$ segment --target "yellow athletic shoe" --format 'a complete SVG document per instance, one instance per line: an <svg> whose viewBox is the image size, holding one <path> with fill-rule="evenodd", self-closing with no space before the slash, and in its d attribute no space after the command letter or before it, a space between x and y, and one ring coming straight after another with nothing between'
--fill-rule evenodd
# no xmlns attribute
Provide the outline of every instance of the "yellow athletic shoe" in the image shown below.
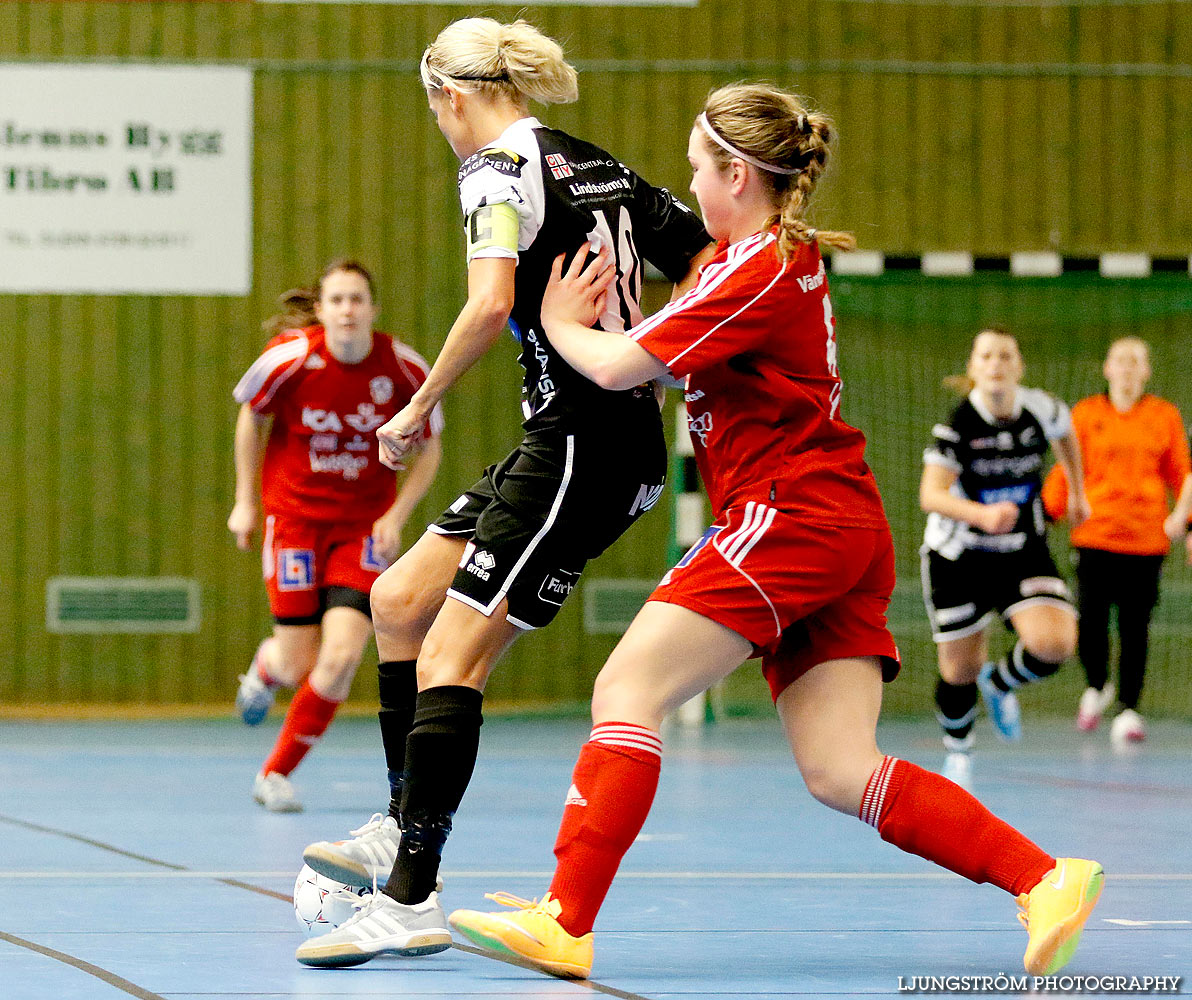
<svg viewBox="0 0 1192 1000"><path fill-rule="evenodd" d="M1055 868L1029 892L1018 896L1019 919L1029 932L1029 940L1024 957L1024 966L1027 972L1037 976L1048 975L1058 971L1071 959L1079 942L1084 925L1097 902L1104 882L1104 874L1101 865L1093 861L1069 858L1059 858Z"/></svg>
<svg viewBox="0 0 1192 1000"><path fill-rule="evenodd" d="M495 952L524 959L552 975L569 978L585 979L589 976L593 959L593 934L589 932L581 937L573 937L557 922L562 905L548 893L540 900L527 900L502 892L485 895L493 901L517 909L515 913L456 910L449 917L450 924L474 943Z"/></svg>

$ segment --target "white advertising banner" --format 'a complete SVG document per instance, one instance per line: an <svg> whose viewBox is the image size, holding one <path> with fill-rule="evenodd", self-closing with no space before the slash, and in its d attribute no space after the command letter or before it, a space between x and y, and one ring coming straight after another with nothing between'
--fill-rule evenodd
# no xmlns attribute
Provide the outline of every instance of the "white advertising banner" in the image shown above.
<svg viewBox="0 0 1192 1000"><path fill-rule="evenodd" d="M215 66L0 64L0 293L61 293L247 295L252 284L252 74L248 68Z"/></svg>

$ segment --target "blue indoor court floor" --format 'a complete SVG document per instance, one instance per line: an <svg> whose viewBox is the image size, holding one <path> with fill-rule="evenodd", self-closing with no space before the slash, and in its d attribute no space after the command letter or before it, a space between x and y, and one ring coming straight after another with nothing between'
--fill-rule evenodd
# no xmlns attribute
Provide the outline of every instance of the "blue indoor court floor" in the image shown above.
<svg viewBox="0 0 1192 1000"><path fill-rule="evenodd" d="M0 998L7 1000L410 997L437 998L551 997L736 998L897 996L912 977L1022 975L1024 940L1012 898L991 886L976 886L886 845L870 827L817 805L804 790L774 722L729 722L695 731L669 730L659 797L644 833L629 855L597 925L595 967L590 982L566 982L484 956L466 945L423 959L382 958L351 970L314 970L297 965L292 954L301 939L288 897L306 843L339 838L383 806L386 790L375 719L340 719L294 777L307 811L294 816L265 814L250 798L252 777L277 732L276 714L254 731L229 721L32 723L0 721ZM1155 721L1148 742L1128 753L1113 753L1106 731L1081 736L1066 722L1028 719L1026 740L1016 747L999 746L981 723L974 793L1053 854L1094 857L1107 869L1106 889L1066 976L1192 976L1192 724ZM553 839L576 753L588 731L584 720L491 719L484 725L480 763L444 856L445 907L490 907L482 893L499 889L536 897L548 886ZM883 750L928 767L942 762L934 724L925 720L882 723Z"/></svg>

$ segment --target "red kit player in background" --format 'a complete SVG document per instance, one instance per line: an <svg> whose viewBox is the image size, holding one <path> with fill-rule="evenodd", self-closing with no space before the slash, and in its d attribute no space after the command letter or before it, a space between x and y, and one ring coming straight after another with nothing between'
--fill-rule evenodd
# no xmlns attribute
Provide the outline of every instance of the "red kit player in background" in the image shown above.
<svg viewBox="0 0 1192 1000"><path fill-rule="evenodd" d="M287 778L326 729L348 692L372 630L369 593L373 582L399 554L403 526L431 484L440 460L441 411L435 410L423 428L420 453L408 465L400 492L393 471L380 464L375 431L404 407L425 380L429 366L416 352L389 335L373 331L376 309L371 275L356 261L338 261L328 267L312 290L298 290L283 297L287 310L265 324L274 337L235 388L234 397L241 405L235 433L236 501L227 523L240 548L247 550L264 512L263 570L275 629L261 644L240 685L236 703L245 722L253 726L265 719L277 686L297 687L276 743L254 782L253 798L269 811L290 812L302 810Z"/></svg>
<svg viewBox="0 0 1192 1000"><path fill-rule="evenodd" d="M895 579L893 546L875 481L863 457L864 437L841 418L833 316L819 246L852 247L851 235L813 230L802 217L828 156L831 122L794 96L767 86L737 84L712 93L689 138L692 189L718 250L693 289L624 335L589 330L612 274L602 258L582 270L583 253L563 275L558 261L542 304L543 327L555 349L575 368L610 390L668 376L683 378L697 461L716 514L714 525L663 579L610 657L596 681L592 707L594 728L577 761L555 849L557 864L549 893L538 903L495 895L516 912L456 911L450 922L473 941L564 976L588 976L593 958L592 925L619 865L646 819L660 775L662 721L669 712L732 672L744 659L759 656L797 765L809 790L820 802L874 826L883 839L978 882L991 882L1018 898L1030 935L1024 962L1031 974L1052 973L1069 959L1104 881L1100 864L1050 856L948 779L880 752L874 738L884 683L900 668L885 616Z"/></svg>

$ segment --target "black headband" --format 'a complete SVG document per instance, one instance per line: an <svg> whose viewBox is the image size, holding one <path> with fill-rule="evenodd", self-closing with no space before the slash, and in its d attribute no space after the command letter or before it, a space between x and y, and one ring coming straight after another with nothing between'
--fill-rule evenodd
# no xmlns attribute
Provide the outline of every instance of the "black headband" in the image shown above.
<svg viewBox="0 0 1192 1000"><path fill-rule="evenodd" d="M497 75L470 75L450 74L430 67L436 74L447 79L464 81L485 82L511 82L510 78L507 72L503 71Z"/></svg>

